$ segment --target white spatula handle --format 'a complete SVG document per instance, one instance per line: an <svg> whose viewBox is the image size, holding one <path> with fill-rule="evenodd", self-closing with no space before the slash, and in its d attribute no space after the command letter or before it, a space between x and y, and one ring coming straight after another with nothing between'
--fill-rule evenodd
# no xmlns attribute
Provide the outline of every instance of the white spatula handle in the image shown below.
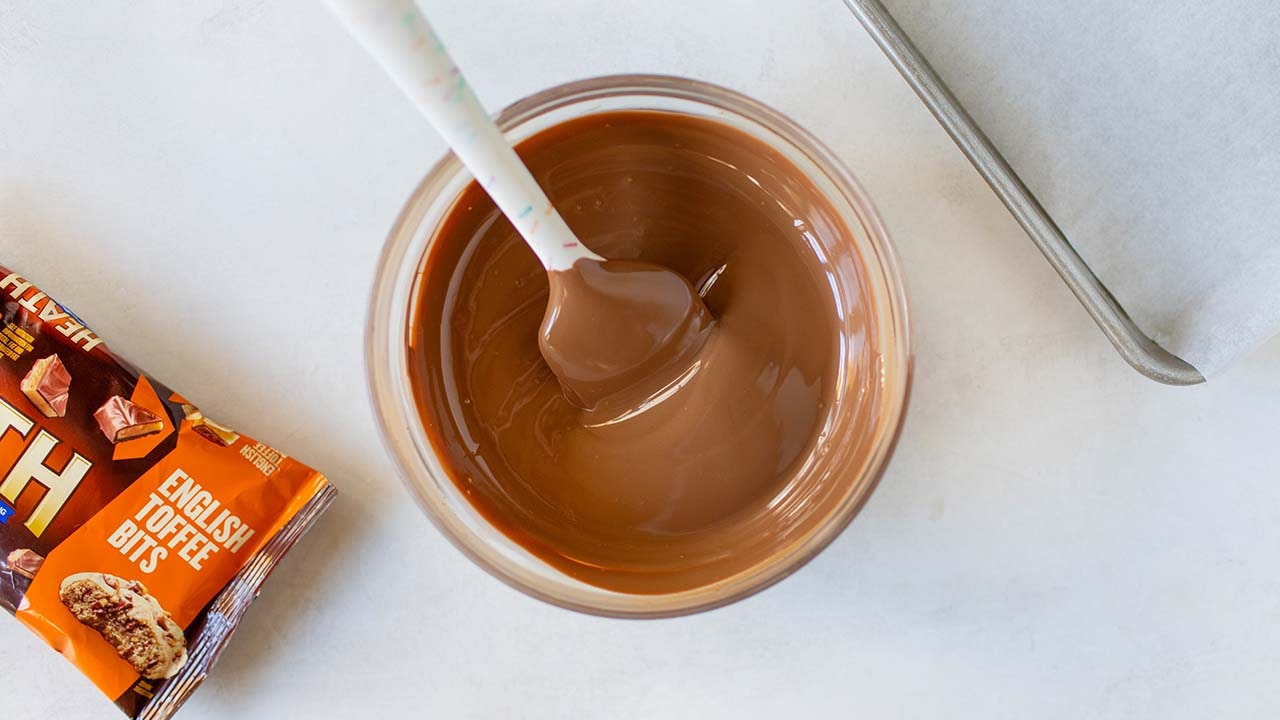
<svg viewBox="0 0 1280 720"><path fill-rule="evenodd" d="M547 270L565 270L580 258L601 259L579 242L482 106L413 0L327 0L329 7L433 125L537 255Z"/></svg>

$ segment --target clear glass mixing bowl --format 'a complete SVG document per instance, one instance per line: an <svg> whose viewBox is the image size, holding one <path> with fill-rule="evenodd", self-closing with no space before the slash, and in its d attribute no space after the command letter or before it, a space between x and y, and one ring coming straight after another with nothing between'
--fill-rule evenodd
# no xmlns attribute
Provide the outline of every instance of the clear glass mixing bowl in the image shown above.
<svg viewBox="0 0 1280 720"><path fill-rule="evenodd" d="M668 76L626 75L590 79L553 87L511 105L498 116L498 124L514 143L559 123L586 115L623 110L650 110L704 117L748 133L790 160L827 197L849 231L852 243L817 239L835 270L830 280L838 296L856 292L869 296L876 311L873 326L880 351L872 378L842 366L834 408L807 471L827 474L848 489L840 502L822 521L771 557L748 570L709 586L667 595L627 595L582 583L545 564L485 521L449 478L422 426L408 376L408 334L422 263L440 224L472 177L450 153L431 169L409 199L386 242L376 274L367 329L367 362L372 398L385 441L400 467L406 484L428 517L458 548L491 574L523 592L559 606L594 614L622 617L661 617L692 613L727 604L774 584L813 557L843 530L871 495L892 453L906 409L913 364L906 295L895 252L876 210L854 177L818 140L781 114L739 93L701 82ZM874 423L857 427L841 410L842 403L873 403ZM862 327L844 327L847 342L861 342ZM851 277L862 266L861 288Z"/></svg>

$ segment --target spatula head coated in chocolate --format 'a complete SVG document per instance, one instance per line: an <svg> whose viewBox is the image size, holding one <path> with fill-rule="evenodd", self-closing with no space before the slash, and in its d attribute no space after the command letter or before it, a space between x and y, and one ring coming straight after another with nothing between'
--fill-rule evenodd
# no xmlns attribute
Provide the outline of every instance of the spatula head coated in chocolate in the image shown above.
<svg viewBox="0 0 1280 720"><path fill-rule="evenodd" d="M689 281L671 270L646 262L579 260L570 270L552 272L549 277L550 296L538 339L542 355L573 403L607 421L640 410L658 401L698 370L697 357L712 330L713 318Z"/></svg>

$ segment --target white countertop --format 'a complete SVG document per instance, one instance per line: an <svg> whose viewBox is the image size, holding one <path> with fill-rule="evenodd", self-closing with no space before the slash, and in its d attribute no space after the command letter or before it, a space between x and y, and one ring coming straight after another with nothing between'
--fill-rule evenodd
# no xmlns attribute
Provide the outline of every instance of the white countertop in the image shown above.
<svg viewBox="0 0 1280 720"><path fill-rule="evenodd" d="M366 393L362 345L366 296L380 244L406 195L442 150L440 142L319 6L304 2L74 3L8 0L0 11L0 264L16 267L87 319L109 343L219 417L326 471L343 492L337 504L274 575L218 666L179 717L675 718L852 716L872 718L1258 718L1280 714L1280 441L1280 344L1274 341L1207 386L1179 390L1151 384L1126 366L839 0L533 0L423 1L490 108L562 80L637 70L695 76L740 89L782 109L827 141L865 183L897 241L912 293L918 360L912 406L897 454L878 491L857 521L813 563L776 587L731 607L684 619L642 622L595 619L540 604L495 581L456 552L415 509L379 441ZM116 712L78 672L16 622L0 620L0 703L10 717L112 717Z"/></svg>

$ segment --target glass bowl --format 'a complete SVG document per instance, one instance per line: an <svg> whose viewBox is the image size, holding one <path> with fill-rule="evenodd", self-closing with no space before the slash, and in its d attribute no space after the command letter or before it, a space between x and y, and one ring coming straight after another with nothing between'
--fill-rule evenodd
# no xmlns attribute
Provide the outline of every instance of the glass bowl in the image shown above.
<svg viewBox="0 0 1280 720"><path fill-rule="evenodd" d="M404 481L425 513L454 545L492 575L529 595L569 609L613 617L663 617L687 614L724 605L763 589L790 574L828 545L850 522L872 493L891 455L905 414L911 380L912 354L906 294L896 255L878 214L854 177L816 138L779 113L734 91L694 80L655 75L620 75L583 80L550 88L511 105L498 116L498 124L513 144L564 121L597 113L625 110L647 110L698 116L746 132L788 159L829 199L852 243L812 237L834 271L828 275L840 307L842 294L858 293L876 309L871 325L880 351L868 368L842 356L835 401L807 469L845 484L846 490L831 512L772 556L749 569L708 586L664 595L623 594L580 582L549 566L489 524L464 497L446 472L422 425L407 371L409 323L413 313L422 263L440 224L473 177L450 153L429 171L403 209L383 249L374 282L366 339L366 356L372 399L385 442L400 467ZM842 347L865 340L851 322L842 328ZM856 429L847 408L856 406L864 418L869 407L872 422Z"/></svg>

